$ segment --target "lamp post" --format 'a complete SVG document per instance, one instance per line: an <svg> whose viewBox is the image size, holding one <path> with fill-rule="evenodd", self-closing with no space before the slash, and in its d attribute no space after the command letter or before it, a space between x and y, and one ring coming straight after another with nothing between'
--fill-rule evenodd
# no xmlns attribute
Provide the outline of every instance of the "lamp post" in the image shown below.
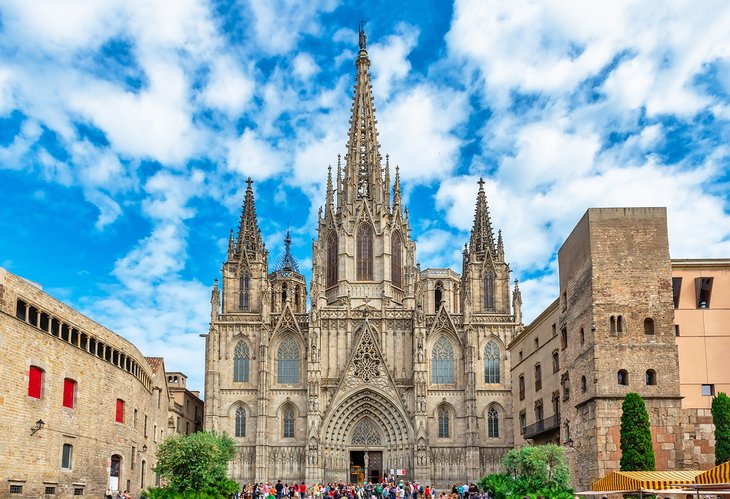
<svg viewBox="0 0 730 499"><path fill-rule="evenodd" d="M31 433L30 435L32 436L39 431L44 428L45 422L41 419L39 419L36 423L34 427L31 428Z"/></svg>

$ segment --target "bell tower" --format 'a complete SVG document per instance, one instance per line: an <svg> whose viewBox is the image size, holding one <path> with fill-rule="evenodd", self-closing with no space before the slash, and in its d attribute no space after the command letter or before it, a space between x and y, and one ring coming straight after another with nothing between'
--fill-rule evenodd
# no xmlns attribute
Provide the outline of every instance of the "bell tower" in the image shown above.
<svg viewBox="0 0 730 499"><path fill-rule="evenodd" d="M255 207L254 195L252 187L253 182L250 177L246 180L247 186L236 240L232 229L229 236L227 259L223 266L222 299L222 313L261 313L262 309L263 291L266 287L268 263L268 252L265 247L258 224Z"/></svg>

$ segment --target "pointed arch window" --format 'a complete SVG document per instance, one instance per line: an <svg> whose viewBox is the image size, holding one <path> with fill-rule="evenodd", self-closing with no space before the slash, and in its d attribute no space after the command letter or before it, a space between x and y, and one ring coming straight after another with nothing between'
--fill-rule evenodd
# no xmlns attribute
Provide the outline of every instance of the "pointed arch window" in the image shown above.
<svg viewBox="0 0 730 499"><path fill-rule="evenodd" d="M395 231L391 236L391 278L393 286L402 287L402 246L401 237L398 231Z"/></svg>
<svg viewBox="0 0 730 499"><path fill-rule="evenodd" d="M442 336L435 342L432 352L432 384L454 384L454 367L455 361L454 350L451 342L446 337Z"/></svg>
<svg viewBox="0 0 730 499"><path fill-rule="evenodd" d="M235 348L234 357L234 382L249 382L249 366L250 352L248 346L244 341L240 341Z"/></svg>
<svg viewBox="0 0 730 499"><path fill-rule="evenodd" d="M239 311L249 311L249 301L250 281L250 277L248 272L246 272L239 277Z"/></svg>
<svg viewBox="0 0 730 499"><path fill-rule="evenodd" d="M326 286L329 287L335 285L338 280L337 256L338 248L338 238L336 233L332 231L329 236L327 242L327 257Z"/></svg>
<svg viewBox="0 0 730 499"><path fill-rule="evenodd" d="M357 280L362 281L369 281L373 280L373 231L371 226L367 224L362 224L358 230L357 237Z"/></svg>
<svg viewBox="0 0 730 499"><path fill-rule="evenodd" d="M300 362L298 346L292 338L286 338L279 347L277 354L277 382L280 384L299 384L299 362Z"/></svg>
<svg viewBox="0 0 730 499"><path fill-rule="evenodd" d="M438 415L438 438L450 438L449 417L449 413L448 409L444 406L439 408Z"/></svg>
<svg viewBox="0 0 730 499"><path fill-rule="evenodd" d="M499 438L499 414L495 407L489 409L487 416L488 430L488 438Z"/></svg>
<svg viewBox="0 0 730 499"><path fill-rule="evenodd" d="M247 417L246 412L244 408L239 406L236 411L235 416L235 437L246 437Z"/></svg>
<svg viewBox="0 0 730 499"><path fill-rule="evenodd" d="M495 311L494 298L494 273L492 269L487 269L484 274L483 291L484 307L484 311Z"/></svg>
<svg viewBox="0 0 730 499"><path fill-rule="evenodd" d="M283 438L294 438L294 412L289 406L284 410L283 419Z"/></svg>
<svg viewBox="0 0 730 499"><path fill-rule="evenodd" d="M495 384L500 382L500 350L497 344L491 339L485 347L484 356L484 379L485 383Z"/></svg>

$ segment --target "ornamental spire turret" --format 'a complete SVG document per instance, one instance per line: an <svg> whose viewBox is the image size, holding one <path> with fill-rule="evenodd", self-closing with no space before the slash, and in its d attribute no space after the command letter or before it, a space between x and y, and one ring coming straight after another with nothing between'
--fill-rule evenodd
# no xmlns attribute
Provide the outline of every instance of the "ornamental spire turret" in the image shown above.
<svg viewBox="0 0 730 499"><path fill-rule="evenodd" d="M487 252L491 254L493 258L496 258L496 251L492 226L485 192L483 187L484 181L480 177L474 220L470 241L470 252L481 257Z"/></svg>
<svg viewBox="0 0 730 499"><path fill-rule="evenodd" d="M390 188L391 190L390 175L389 156L390 155L386 154L385 178L384 187L384 192L385 200L384 200L386 208L390 208Z"/></svg>
<svg viewBox="0 0 730 499"><path fill-rule="evenodd" d="M230 229L228 244L227 259L229 261L233 261L235 252L234 247L235 249L234 242L234 234L233 229Z"/></svg>
<svg viewBox="0 0 730 499"><path fill-rule="evenodd" d="M501 228L498 232L497 248L496 253L498 262L499 261L504 261L504 246Z"/></svg>
<svg viewBox="0 0 730 499"><path fill-rule="evenodd" d="M326 204L329 210L334 207L334 197L332 179L332 168L330 165L328 168L327 184L326 193Z"/></svg>
<svg viewBox="0 0 730 499"><path fill-rule="evenodd" d="M522 303L521 292L519 288L519 281L515 278L514 285L513 300L514 322L518 324L522 324L522 309L521 311Z"/></svg>
<svg viewBox="0 0 730 499"><path fill-rule="evenodd" d="M401 193L400 180L399 167L400 166L396 165L395 172L395 181L393 191L393 205L394 211L396 208L400 209L401 205Z"/></svg>
<svg viewBox="0 0 730 499"><path fill-rule="evenodd" d="M239 255L244 251L251 252L264 251L264 245L260 230L257 221L254 198L252 187L253 182L250 177L246 180L247 186L239 226L238 237L236 245L236 254Z"/></svg>
<svg viewBox="0 0 730 499"><path fill-rule="evenodd" d="M357 198L366 198L378 202L383 201L381 159L377 135L375 113L369 70L370 62L366 48L366 34L360 25L359 30L359 53L356 61L357 73L350 122L350 128L347 147L344 187L346 202L351 203Z"/></svg>

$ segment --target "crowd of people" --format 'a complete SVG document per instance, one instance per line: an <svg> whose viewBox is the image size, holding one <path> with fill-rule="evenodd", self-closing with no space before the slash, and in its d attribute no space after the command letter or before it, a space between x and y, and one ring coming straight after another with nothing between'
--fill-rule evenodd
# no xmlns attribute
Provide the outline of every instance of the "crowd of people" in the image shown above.
<svg viewBox="0 0 730 499"><path fill-rule="evenodd" d="M315 484L309 487L304 483L283 483L279 480L275 484L269 482L244 485L241 491L235 495L234 499L438 499L488 499L486 492L481 492L475 484L454 484L450 490L436 490L433 486L407 481L385 481L378 483L372 483L366 482L361 484L343 483Z"/></svg>

